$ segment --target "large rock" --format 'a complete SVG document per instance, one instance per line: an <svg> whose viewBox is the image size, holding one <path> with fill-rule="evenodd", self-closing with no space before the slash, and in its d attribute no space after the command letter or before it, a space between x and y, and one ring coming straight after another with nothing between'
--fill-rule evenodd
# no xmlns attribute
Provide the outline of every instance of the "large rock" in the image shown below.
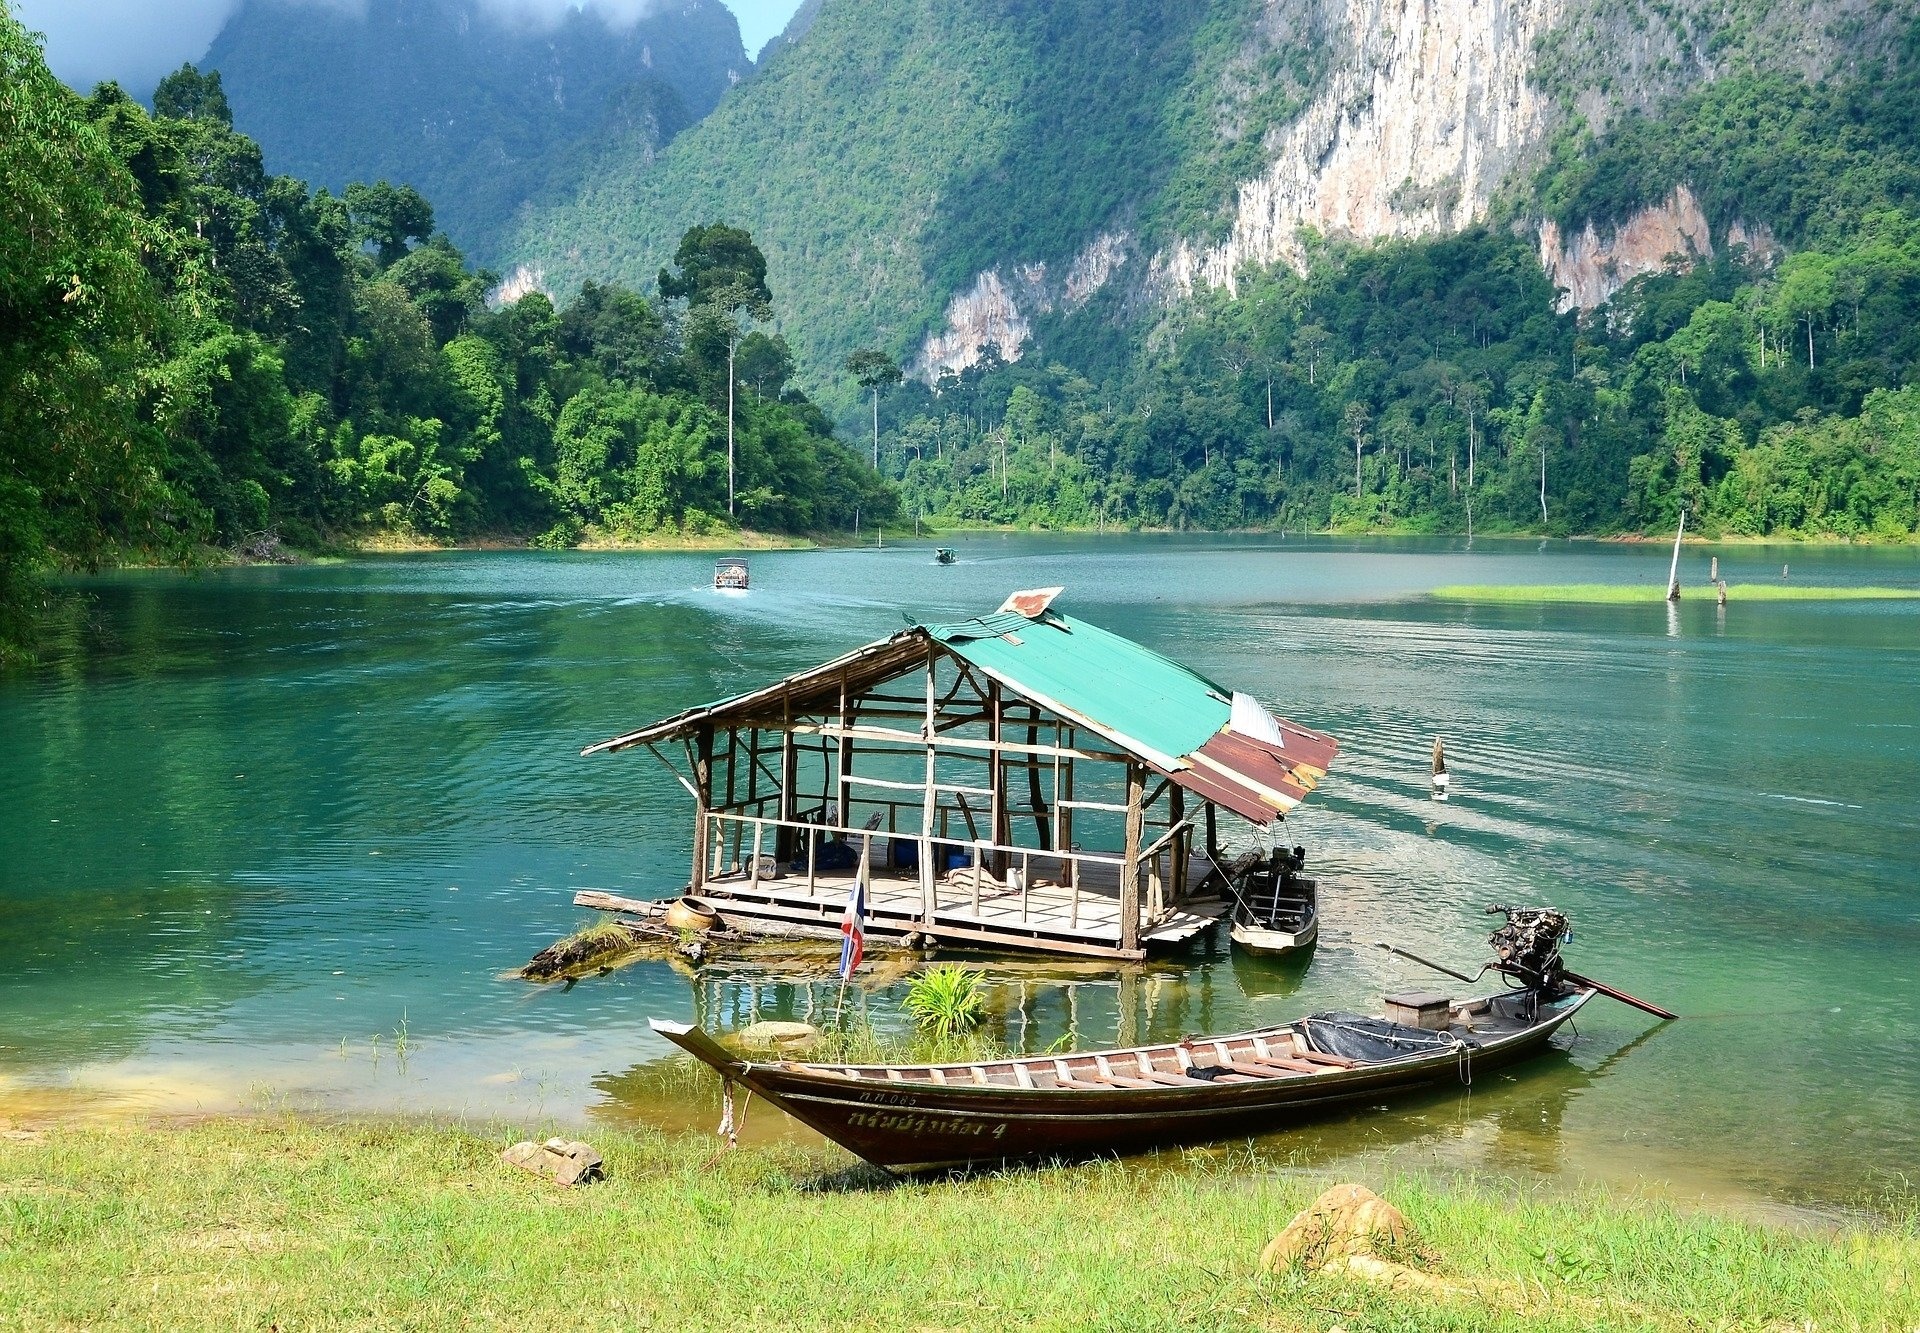
<svg viewBox="0 0 1920 1333"><path fill-rule="evenodd" d="M602 1156L588 1144L578 1141L569 1141L556 1137L541 1143L525 1140L503 1151L502 1160L509 1164L569 1186L590 1183L604 1178Z"/></svg>
<svg viewBox="0 0 1920 1333"><path fill-rule="evenodd" d="M1262 1253L1260 1265L1263 1272L1296 1266L1310 1271L1338 1265L1348 1256L1377 1254L1381 1249L1394 1250L1411 1245L1415 1237L1409 1222L1399 1210L1363 1185L1341 1184L1326 1191L1306 1209L1299 1213Z"/></svg>
<svg viewBox="0 0 1920 1333"><path fill-rule="evenodd" d="M811 1047L821 1036L820 1030L809 1024L800 1022L762 1021L750 1025L732 1034L732 1042L743 1050L756 1051L799 1052Z"/></svg>

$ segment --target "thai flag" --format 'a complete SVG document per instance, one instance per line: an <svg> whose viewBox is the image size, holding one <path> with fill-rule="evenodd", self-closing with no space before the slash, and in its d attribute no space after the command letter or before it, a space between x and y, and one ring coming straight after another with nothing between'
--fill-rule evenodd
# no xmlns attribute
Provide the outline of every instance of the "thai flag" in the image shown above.
<svg viewBox="0 0 1920 1333"><path fill-rule="evenodd" d="M843 944L837 975L843 981L849 978L862 960L864 949L865 875L857 875L851 888L841 925Z"/></svg>

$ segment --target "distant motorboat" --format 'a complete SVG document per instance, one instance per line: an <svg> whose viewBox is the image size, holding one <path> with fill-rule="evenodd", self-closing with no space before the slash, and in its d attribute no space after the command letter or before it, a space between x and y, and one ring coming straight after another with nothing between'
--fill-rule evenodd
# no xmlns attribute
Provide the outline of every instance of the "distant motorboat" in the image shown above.
<svg viewBox="0 0 1920 1333"><path fill-rule="evenodd" d="M934 552L934 559L937 564L946 565L951 565L957 562L957 551L952 548L936 548Z"/></svg>
<svg viewBox="0 0 1920 1333"><path fill-rule="evenodd" d="M734 557L716 560L713 579L713 587L720 591L745 592L750 587L749 566L747 559Z"/></svg>

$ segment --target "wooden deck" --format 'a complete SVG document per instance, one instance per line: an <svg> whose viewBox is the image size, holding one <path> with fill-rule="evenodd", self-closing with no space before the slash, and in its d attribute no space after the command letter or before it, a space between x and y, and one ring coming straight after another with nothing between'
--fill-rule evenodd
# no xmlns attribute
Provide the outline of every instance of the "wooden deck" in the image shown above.
<svg viewBox="0 0 1920 1333"><path fill-rule="evenodd" d="M1023 892L986 877L976 891L971 870L963 869L937 882L931 922L924 915L920 882L913 871L875 870L870 883L867 930L883 936L923 935L957 944L1122 958L1143 956L1147 948L1179 946L1216 923L1230 906L1220 898L1194 899L1169 910L1141 931L1142 950L1122 951L1118 883L1082 883L1077 895L1067 886L1041 882L1036 864L1036 880ZM742 876L710 878L700 897L728 918L824 927L837 931L855 876L854 870L816 873L811 895L804 874L754 880ZM575 898L579 905L631 911L636 902L588 890ZM1211 867L1203 857L1195 857L1190 882L1199 883Z"/></svg>

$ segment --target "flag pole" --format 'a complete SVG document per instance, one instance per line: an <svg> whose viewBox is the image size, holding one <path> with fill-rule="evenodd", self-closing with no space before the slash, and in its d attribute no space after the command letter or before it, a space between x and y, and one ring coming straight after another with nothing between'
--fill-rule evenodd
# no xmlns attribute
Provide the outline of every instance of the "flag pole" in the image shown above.
<svg viewBox="0 0 1920 1333"><path fill-rule="evenodd" d="M877 813L869 819L862 837L861 851L852 901L849 905L847 924L842 928L864 934L864 918L870 883L872 829L877 826L881 816ZM834 1024L837 1030L844 1031L844 1004L846 988L854 965L850 951L852 936L848 935L843 941L842 961L840 969L840 984L837 997Z"/></svg>

